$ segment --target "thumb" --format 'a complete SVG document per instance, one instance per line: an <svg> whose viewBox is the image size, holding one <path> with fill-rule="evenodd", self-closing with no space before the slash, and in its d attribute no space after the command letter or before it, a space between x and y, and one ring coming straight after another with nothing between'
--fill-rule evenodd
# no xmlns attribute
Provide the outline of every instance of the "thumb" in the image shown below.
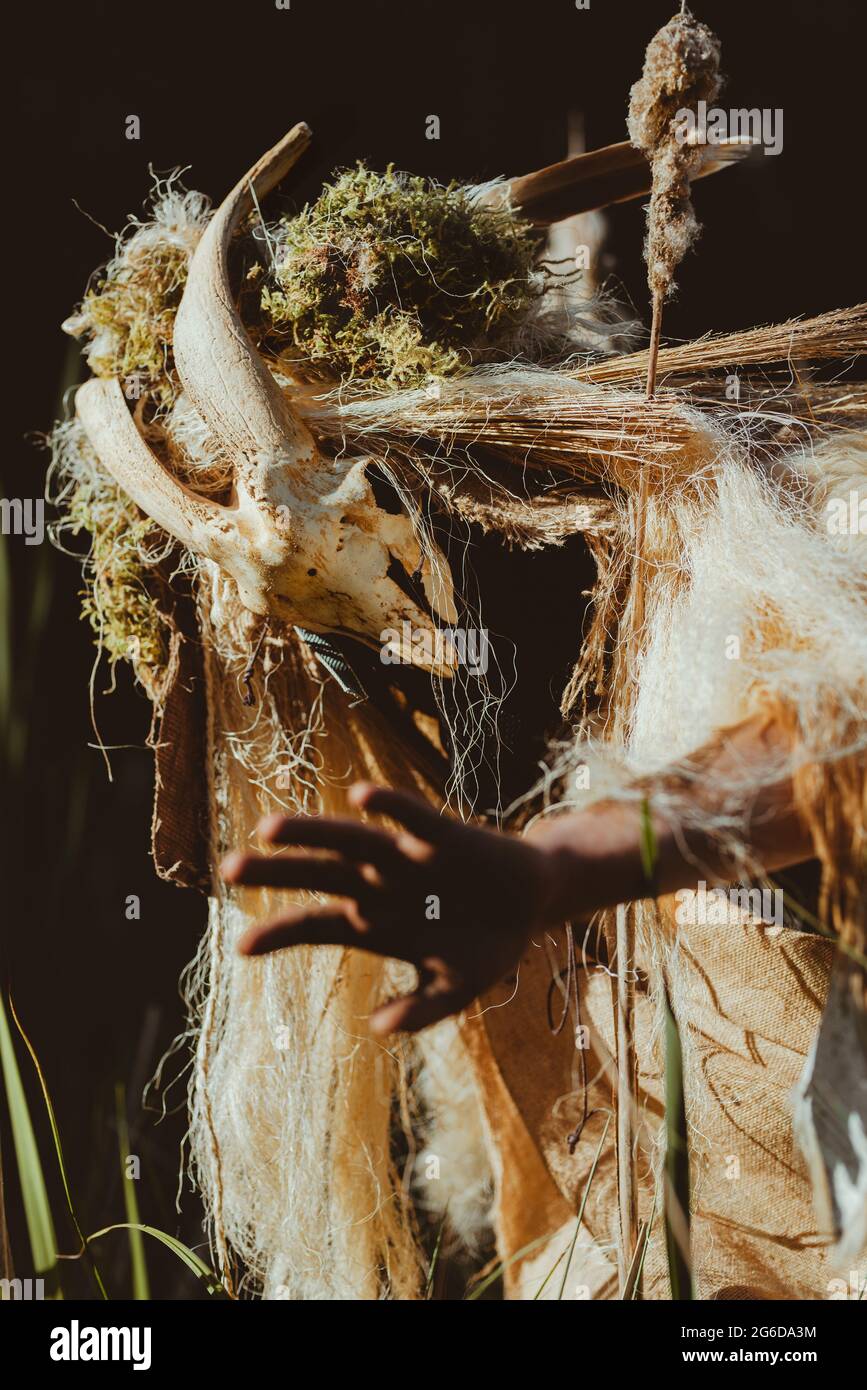
<svg viewBox="0 0 867 1390"><path fill-rule="evenodd" d="M470 1002L461 991L433 982L414 992L378 1007L369 1018L370 1031L377 1037L400 1031L412 1033L417 1032L461 1011Z"/></svg>

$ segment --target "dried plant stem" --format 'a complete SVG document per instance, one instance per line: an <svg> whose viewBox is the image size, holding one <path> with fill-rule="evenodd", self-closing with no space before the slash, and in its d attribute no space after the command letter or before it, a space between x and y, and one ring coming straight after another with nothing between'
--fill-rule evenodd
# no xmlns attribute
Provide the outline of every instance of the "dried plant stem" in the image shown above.
<svg viewBox="0 0 867 1390"><path fill-rule="evenodd" d="M643 468L641 472L635 518L635 556L636 572L632 618L631 642L633 660L637 657L641 631L644 621L644 594L646 582L645 532L648 491L647 470ZM646 400L651 401L655 395L657 364L660 344L663 309L663 293L658 290L653 293L652 306L652 321L646 383Z"/></svg>
<svg viewBox="0 0 867 1390"><path fill-rule="evenodd" d="M637 1183L635 1168L635 1135L634 1118L637 1098L634 1093L636 1072L634 1030L635 931L634 908L622 903L616 911L617 986L616 997L616 1028L618 1085L617 1096L617 1162L619 1210L621 1234L619 1268L620 1296L627 1298L627 1283L638 1243ZM645 538L648 482L646 466L641 472L635 511L635 578L629 639L635 669L644 621L644 593L646 581ZM663 295L658 289L654 294L646 390L647 401L655 394L656 366L661 334Z"/></svg>
<svg viewBox="0 0 867 1390"><path fill-rule="evenodd" d="M663 306L663 294L658 290L653 294L652 307L652 320L650 342L648 352L648 359L646 389L646 397L649 401L654 397L656 385L657 365L660 343Z"/></svg>
<svg viewBox="0 0 867 1390"><path fill-rule="evenodd" d="M679 108L715 98L720 88L720 46L710 29L694 20L685 7L653 37L647 49L641 78L631 89L628 123L631 142L648 156L653 174L645 255L652 298L652 322L647 364L646 403L654 401L664 298L673 291L675 270L700 230L691 203L691 178L699 166L694 153L678 142L673 124ZM615 1014L616 1020L618 1084L617 1107L617 1169L621 1234L619 1271L621 1299L625 1297L628 1277L637 1244L637 1187L635 1167L635 1057L634 1036L635 906L619 905L616 915L617 982ZM646 459L642 464L634 512L635 532L633 586L628 639L634 681L640 677L641 642L645 616L646 560L646 527L649 491ZM634 705L635 681L629 696Z"/></svg>
<svg viewBox="0 0 867 1390"><path fill-rule="evenodd" d="M618 1195L621 1236L619 1255L619 1281L621 1298L625 1298L627 1281L638 1242L638 1214L635 1166L634 1085L636 1066L634 1031L634 962L635 946L634 913L630 905L620 904L616 910L616 1034L617 1084L617 1146Z"/></svg>

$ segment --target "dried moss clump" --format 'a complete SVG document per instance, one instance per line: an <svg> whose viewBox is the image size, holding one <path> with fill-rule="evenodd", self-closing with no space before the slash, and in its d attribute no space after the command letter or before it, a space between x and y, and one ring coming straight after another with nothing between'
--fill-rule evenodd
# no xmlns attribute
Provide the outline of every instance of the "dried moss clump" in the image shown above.
<svg viewBox="0 0 867 1390"><path fill-rule="evenodd" d="M88 532L92 542L83 567L82 616L90 622L100 648L114 665L120 658L130 660L148 691L157 686L167 661L167 630L153 591L156 580L155 564L165 550L153 525L101 467L78 420L72 420L56 426L49 440L52 456L51 476L53 501L63 509L62 520L54 526L57 536L74 538Z"/></svg>
<svg viewBox="0 0 867 1390"><path fill-rule="evenodd" d="M116 498L102 498L96 507L80 488L72 500L69 516L73 533L85 529L92 535L92 544L87 563L91 585L82 595L82 615L87 618L110 660L127 659L151 669L162 670L166 661L165 634L158 607L145 586L141 552L149 535L153 538L153 524L124 503L128 500L118 491Z"/></svg>
<svg viewBox="0 0 867 1390"><path fill-rule="evenodd" d="M146 394L158 408L168 408L179 393L172 352L173 324L185 285L190 257L207 223L209 204L200 193L183 193L171 181L156 184L149 221L141 223L133 219L118 239L116 254L100 274L95 286L87 291L79 309L62 326L70 335L91 339L85 355L95 376L122 379L128 396L137 400Z"/></svg>
<svg viewBox="0 0 867 1390"><path fill-rule="evenodd" d="M289 336L316 377L360 378L379 387L411 387L430 375L444 377L472 364L474 351L496 352L531 307L540 292L533 265L538 242L531 227L507 208L489 209L477 205L467 189L455 183L444 187L426 178L396 173L375 174L360 164L326 187L317 201L278 226L274 282L263 290L262 307L277 342Z"/></svg>
<svg viewBox="0 0 867 1390"><path fill-rule="evenodd" d="M62 325L69 334L86 340L85 356L95 376L120 379L127 397L140 403L137 413L143 426L158 416L166 418L182 399L172 353L174 321L186 282L190 259L209 219L211 205L202 194L182 190L175 175L155 181L145 222L132 218L117 240L115 255L86 293L79 309ZM82 613L95 632L98 646L113 666L120 659L129 660L151 697L158 691L168 658L168 627L159 602L162 585L157 562L175 546L139 509L101 466L77 419L58 424L48 441L52 452L51 486L62 515L54 530L59 539L89 534L91 544L83 563Z"/></svg>

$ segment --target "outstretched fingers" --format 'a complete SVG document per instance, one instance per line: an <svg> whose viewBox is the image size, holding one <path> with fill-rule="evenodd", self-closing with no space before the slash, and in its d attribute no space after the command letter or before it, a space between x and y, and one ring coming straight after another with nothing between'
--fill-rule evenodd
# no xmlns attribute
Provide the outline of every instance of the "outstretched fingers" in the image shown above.
<svg viewBox="0 0 867 1390"><path fill-rule="evenodd" d="M418 796L369 783L358 783L350 790L349 797L352 804L365 811L386 816L404 825L415 837L434 845L440 844L453 829L453 820L441 814Z"/></svg>
<svg viewBox="0 0 867 1390"><path fill-rule="evenodd" d="M433 928L409 928L391 923L385 924L371 923L359 917L351 903L343 905L335 903L328 906L290 909L276 918L250 927L241 937L237 948L242 955L256 956L299 945L337 945L351 947L387 957L405 960L420 967L422 961L436 951L442 939Z"/></svg>
<svg viewBox="0 0 867 1390"><path fill-rule="evenodd" d="M297 909L269 922L258 923L247 930L239 940L237 949L243 956L258 956L298 945L336 945L375 950L376 946L372 943L373 933L350 919L344 911L332 907L312 910Z"/></svg>
<svg viewBox="0 0 867 1390"><path fill-rule="evenodd" d="M240 853L232 853L222 862L221 870L224 880L233 885L287 889L302 889L361 900L370 896L372 885L355 867L339 859L313 855L286 855L264 856Z"/></svg>
<svg viewBox="0 0 867 1390"><path fill-rule="evenodd" d="M273 814L262 820L257 831L263 839L272 844L313 848L336 852L348 859L370 864L384 872L396 871L406 863L393 833L348 818Z"/></svg>

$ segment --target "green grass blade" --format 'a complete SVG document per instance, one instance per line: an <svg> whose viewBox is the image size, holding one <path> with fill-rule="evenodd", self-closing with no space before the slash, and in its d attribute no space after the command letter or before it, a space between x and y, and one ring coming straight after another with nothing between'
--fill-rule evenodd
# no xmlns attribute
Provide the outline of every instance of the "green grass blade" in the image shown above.
<svg viewBox="0 0 867 1390"><path fill-rule="evenodd" d="M685 1108L682 1049L677 1025L667 993L665 1003L665 1108L666 1144L664 1205L666 1242L672 1299L676 1301L692 1301L694 1297L690 1256L690 1184L688 1138Z"/></svg>
<svg viewBox="0 0 867 1390"><path fill-rule="evenodd" d="M558 1294L558 1300L562 1300L566 1285L567 1279L591 1187L607 1135L612 1115L608 1114L585 1186L576 1220L576 1226Z"/></svg>
<svg viewBox="0 0 867 1390"><path fill-rule="evenodd" d="M5 1188L2 1145L0 1145L0 1279L12 1279L14 1276L12 1254L9 1238L9 1230L5 1197Z"/></svg>
<svg viewBox="0 0 867 1390"><path fill-rule="evenodd" d="M10 757L13 677L12 668L11 588L6 536L0 532L0 758L7 762Z"/></svg>
<svg viewBox="0 0 867 1390"><path fill-rule="evenodd" d="M638 1301L641 1297L641 1283L644 1265L653 1221L652 1217L642 1223L639 1229L633 1258L624 1283L623 1301Z"/></svg>
<svg viewBox="0 0 867 1390"><path fill-rule="evenodd" d="M220 1296L226 1293L217 1275L191 1250L177 1239L158 1229L138 1222L135 1229L159 1241L175 1254L197 1277L205 1283L208 1293L213 1296ZM117 1223L100 1230L88 1237L88 1241L92 1242L116 1231L130 1229L130 1223Z"/></svg>
<svg viewBox="0 0 867 1390"><path fill-rule="evenodd" d="M545 1288L553 1276L562 1261L571 1250L571 1246L568 1250L563 1250L556 1260L554 1264L548 1272L539 1288L533 1296L533 1301L539 1300Z"/></svg>
<svg viewBox="0 0 867 1390"><path fill-rule="evenodd" d="M550 1242L551 1236L547 1234L533 1240L497 1265L466 1297L466 1302L478 1299L485 1290L501 1278L506 1269L529 1253ZM570 1263L589 1193L610 1123L611 1116L607 1115L604 1129L593 1162L584 1191L576 1222L576 1231L568 1251ZM567 1252L563 1252L547 1275L543 1284L543 1288ZM568 1263L558 1298L562 1298L568 1267Z"/></svg>
<svg viewBox="0 0 867 1390"><path fill-rule="evenodd" d="M514 1263L533 1251L550 1242L551 1236L547 1234L533 1240L500 1263L465 1296L465 1301L473 1301L479 1298L484 1291L501 1278L506 1269Z"/></svg>
<svg viewBox="0 0 867 1390"><path fill-rule="evenodd" d="M137 1301L150 1301L150 1291L143 1235L140 1220L135 1181L128 1173L129 1147L129 1133L124 1085L118 1083L115 1090L118 1136L125 1207L129 1231L130 1257L132 1279L133 1299Z"/></svg>
<svg viewBox="0 0 867 1390"><path fill-rule="evenodd" d="M87 1244L73 1203L56 1116L46 1080L34 1048L20 1021L10 997L10 1008L15 1025L26 1046L38 1078L50 1125L66 1201L76 1233L81 1243L97 1287L103 1300L109 1298L91 1253L87 1249Z"/></svg>
<svg viewBox="0 0 867 1390"><path fill-rule="evenodd" d="M640 824L639 841L640 855L643 873L648 886L654 885L655 872L658 858L658 845L653 825L650 804L645 797L640 804Z"/></svg>
<svg viewBox="0 0 867 1390"><path fill-rule="evenodd" d="M447 1206L439 1226L425 1286L425 1299L429 1301L432 1297L435 1275L441 1251L442 1243L448 1215L448 1208Z"/></svg>
<svg viewBox="0 0 867 1390"><path fill-rule="evenodd" d="M3 1002L0 997L0 1059L8 1103L16 1158L35 1275L44 1278L47 1297L57 1299L63 1298L60 1283L56 1236L45 1182L34 1132Z"/></svg>

